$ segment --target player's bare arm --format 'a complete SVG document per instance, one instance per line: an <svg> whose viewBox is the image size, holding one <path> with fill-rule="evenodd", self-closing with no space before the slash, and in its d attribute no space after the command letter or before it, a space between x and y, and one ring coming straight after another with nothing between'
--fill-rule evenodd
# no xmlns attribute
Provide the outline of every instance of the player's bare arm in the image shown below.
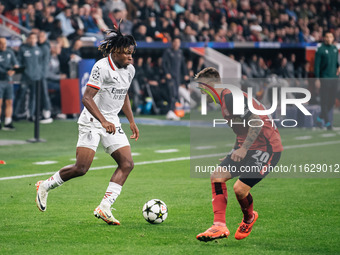
<svg viewBox="0 0 340 255"><path fill-rule="evenodd" d="M98 90L89 86L87 86L83 97L82 100L82 102L84 105L93 116L98 120L108 133L115 133L116 129L114 124L110 122L109 123L101 113L98 108L93 99L93 97L97 94Z"/></svg>
<svg viewBox="0 0 340 255"><path fill-rule="evenodd" d="M249 125L249 128L247 136L244 142L240 148L234 151L232 155L231 154L231 159L236 162L239 162L244 159L247 153L247 152L251 146L255 141L260 133L262 128L261 126L257 127L250 127ZM261 121L260 117L258 115L252 114L251 116L250 114L249 120L255 120ZM255 124L256 126L256 121L255 122L254 126Z"/></svg>
<svg viewBox="0 0 340 255"><path fill-rule="evenodd" d="M126 95L122 109L123 112L127 118L130 124L130 128L133 134L130 137L130 139L134 139L137 141L139 137L139 130L136 124L135 123L132 111L130 102L129 97L130 96Z"/></svg>

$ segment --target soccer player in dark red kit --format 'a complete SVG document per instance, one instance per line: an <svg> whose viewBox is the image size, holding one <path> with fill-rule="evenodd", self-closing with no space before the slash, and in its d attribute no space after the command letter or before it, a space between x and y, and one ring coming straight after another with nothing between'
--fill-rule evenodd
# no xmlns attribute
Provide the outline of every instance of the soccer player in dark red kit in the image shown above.
<svg viewBox="0 0 340 255"><path fill-rule="evenodd" d="M283 148L279 132L271 118L267 115L261 116L254 114L249 110L247 99L248 95L243 92L244 100L244 115L233 115L233 97L229 89L218 88L214 88L214 84L220 84L221 80L218 72L215 68L209 67L199 72L195 78L201 88L208 90L214 89L216 93L211 93L220 104L223 116L232 128L237 137L234 149L224 158L217 169L211 174L212 196L212 201L214 216L213 225L203 233L198 234L196 238L201 241L211 241L220 238L227 238L230 233L226 225L226 210L228 198L226 182L234 177L239 176L239 179L235 183L233 188L243 213L243 219L234 235L237 240L241 240L249 235L258 217L258 213L253 210L253 198L249 191L269 173L269 166L274 167L278 162ZM263 105L253 99L252 103L255 109L260 110L265 110ZM251 167L257 166L258 171L244 171L245 167ZM225 171L228 169L236 169L236 171ZM218 95L220 95L221 103L219 100ZM251 119L251 126L248 124Z"/></svg>

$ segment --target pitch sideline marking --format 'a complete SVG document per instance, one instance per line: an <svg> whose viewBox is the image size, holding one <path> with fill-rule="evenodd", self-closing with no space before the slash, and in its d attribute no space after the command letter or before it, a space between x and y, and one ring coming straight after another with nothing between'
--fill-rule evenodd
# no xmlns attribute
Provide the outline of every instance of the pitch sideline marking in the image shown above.
<svg viewBox="0 0 340 255"><path fill-rule="evenodd" d="M203 155L182 157L165 159L149 161L136 162L134 165L142 165L153 164L169 162L179 161L192 159L205 158L221 156L226 155L226 153L216 153L218 154L213 154ZM284 146L284 149L291 149L309 147L325 146L326 145L339 144L340 142L340 141L330 141L326 142L313 143L305 144L300 144L296 145ZM33 174L23 175L4 177L0 178L0 181L6 180L17 179L27 178L34 177L38 176L51 175L55 173L55 170L54 172L50 172ZM109 168L116 167L116 165L110 165L108 166L93 167L88 170L100 170Z"/></svg>
<svg viewBox="0 0 340 255"><path fill-rule="evenodd" d="M156 150L153 152L158 153L172 153L180 151L177 149L165 149L163 150Z"/></svg>
<svg viewBox="0 0 340 255"><path fill-rule="evenodd" d="M308 140L312 138L312 136L299 136L294 138L296 139L294 140Z"/></svg>

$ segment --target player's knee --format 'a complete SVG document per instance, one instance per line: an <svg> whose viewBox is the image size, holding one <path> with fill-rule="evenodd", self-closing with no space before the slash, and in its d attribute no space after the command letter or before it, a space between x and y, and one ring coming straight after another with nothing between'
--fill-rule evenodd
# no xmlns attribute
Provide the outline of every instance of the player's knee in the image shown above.
<svg viewBox="0 0 340 255"><path fill-rule="evenodd" d="M82 176L86 174L88 170L88 167L87 167L83 165L75 165L74 170L75 175L78 176Z"/></svg>
<svg viewBox="0 0 340 255"><path fill-rule="evenodd" d="M125 160L124 162L120 164L120 167L122 170L130 172L134 168L134 164L133 160Z"/></svg>
<svg viewBox="0 0 340 255"><path fill-rule="evenodd" d="M246 195L246 191L236 182L233 187L235 194L237 197L238 198L242 198Z"/></svg>
<svg viewBox="0 0 340 255"><path fill-rule="evenodd" d="M212 183L219 182L223 182L226 180L221 180L224 178L220 178L218 174L214 172L213 172L210 177Z"/></svg>

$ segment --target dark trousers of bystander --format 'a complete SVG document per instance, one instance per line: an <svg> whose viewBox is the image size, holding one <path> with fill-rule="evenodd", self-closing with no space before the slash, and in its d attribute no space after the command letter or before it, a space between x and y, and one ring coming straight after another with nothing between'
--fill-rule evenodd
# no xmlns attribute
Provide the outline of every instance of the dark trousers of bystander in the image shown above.
<svg viewBox="0 0 340 255"><path fill-rule="evenodd" d="M320 100L321 112L319 117L324 120L326 124L330 121L329 119L329 115L328 115L330 111L333 107L335 103L338 86L338 79L327 79L323 78L325 79L321 79L320 94Z"/></svg>

